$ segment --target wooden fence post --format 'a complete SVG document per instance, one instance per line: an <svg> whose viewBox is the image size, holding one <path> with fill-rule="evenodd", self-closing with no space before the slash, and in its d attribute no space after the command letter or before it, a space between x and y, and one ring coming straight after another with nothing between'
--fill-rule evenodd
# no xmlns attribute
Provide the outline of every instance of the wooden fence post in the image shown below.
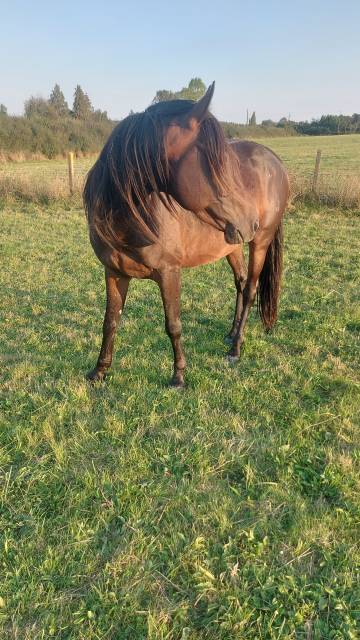
<svg viewBox="0 0 360 640"><path fill-rule="evenodd" d="M317 192L317 185L319 173L321 157L321 150L318 150L316 156L314 171L312 188L313 192Z"/></svg>
<svg viewBox="0 0 360 640"><path fill-rule="evenodd" d="M69 185L70 195L73 195L74 191L74 153L69 151L68 156L68 165L69 181Z"/></svg>

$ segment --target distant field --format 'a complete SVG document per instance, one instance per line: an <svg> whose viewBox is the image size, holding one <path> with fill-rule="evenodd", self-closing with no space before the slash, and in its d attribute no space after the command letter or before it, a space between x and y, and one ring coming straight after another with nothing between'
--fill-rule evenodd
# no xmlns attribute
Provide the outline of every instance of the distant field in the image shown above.
<svg viewBox="0 0 360 640"><path fill-rule="evenodd" d="M272 148L282 159L291 170L297 173L308 175L312 174L314 167L316 153L318 149L322 149L321 172L327 174L339 173L350 175L356 175L360 178L360 135L350 135L348 136L325 136L293 137L268 139L260 139L256 141Z"/></svg>
<svg viewBox="0 0 360 640"><path fill-rule="evenodd" d="M311 177L313 169L317 149L322 149L321 173L326 176L333 174L340 175L358 175L360 181L360 135L348 135L349 136L293 137L271 138L257 139L256 141L272 148L282 159L291 171L298 175ZM67 160L46 160L44 161L30 161L15 163L0 163L0 176L30 176L35 180L41 179L48 180L57 180L67 182ZM94 161L95 157L90 158L80 158L75 161L75 170L78 180L82 180Z"/></svg>

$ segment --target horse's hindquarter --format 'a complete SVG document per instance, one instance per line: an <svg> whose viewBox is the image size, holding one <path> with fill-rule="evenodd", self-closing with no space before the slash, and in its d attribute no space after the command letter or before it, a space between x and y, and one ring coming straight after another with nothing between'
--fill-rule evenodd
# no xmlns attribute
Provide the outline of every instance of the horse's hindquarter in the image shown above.
<svg viewBox="0 0 360 640"><path fill-rule="evenodd" d="M289 192L289 183L286 169L277 155L268 148L255 142L242 140L230 143L230 147L236 154L240 162L240 174L244 187L244 191L248 196L249 200L255 200L259 216L259 229L257 236L264 230L278 225L284 212L287 203Z"/></svg>

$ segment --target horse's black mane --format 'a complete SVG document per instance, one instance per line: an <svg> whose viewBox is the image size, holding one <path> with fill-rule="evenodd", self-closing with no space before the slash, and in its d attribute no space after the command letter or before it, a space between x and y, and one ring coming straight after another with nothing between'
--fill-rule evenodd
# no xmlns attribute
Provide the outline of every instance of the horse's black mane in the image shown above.
<svg viewBox="0 0 360 640"><path fill-rule="evenodd" d="M172 100L154 103L149 106L145 111L145 113L153 114L158 117L162 117L165 118L169 117L171 118L187 114L191 109L194 106L195 102L191 100L175 99L177 100Z"/></svg>
<svg viewBox="0 0 360 640"><path fill-rule="evenodd" d="M156 198L148 198L151 193L156 193L168 210L172 210L171 199L167 192L170 176L170 169L164 146L164 136L166 128L175 120L182 126L187 127L186 117L196 103L190 100L173 100L150 105L144 112L130 115L117 125L105 145L98 159L88 174L84 190L84 204L90 227L104 240L111 245L120 243L125 244L131 241L131 231L148 243L154 242L158 236L158 225L156 213ZM207 163L214 186L220 190L225 183L224 171L226 142L220 124L208 111L201 121L197 143ZM126 234L120 232L126 229Z"/></svg>

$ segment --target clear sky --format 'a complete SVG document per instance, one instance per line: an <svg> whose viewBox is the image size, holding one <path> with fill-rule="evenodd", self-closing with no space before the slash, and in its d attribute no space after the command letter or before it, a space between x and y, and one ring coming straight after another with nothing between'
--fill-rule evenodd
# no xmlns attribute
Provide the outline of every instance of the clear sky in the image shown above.
<svg viewBox="0 0 360 640"><path fill-rule="evenodd" d="M25 99L32 95L48 96L54 84L58 82L71 106L75 84L79 83L89 95L95 108L105 109L114 118L124 117L131 110L142 110L150 103L157 89L181 89L193 76L199 76L208 84L215 79L217 84L212 111L221 119L240 122L245 120L247 108L256 111L258 121L267 118L278 119L289 114L295 119L310 119L325 113L351 114L360 111L360 0L306 0L302 1L258 0L193 0L149 0L117 1L109 0L37 1L3 0L0 15L0 101L6 105L10 113L21 113Z"/></svg>

